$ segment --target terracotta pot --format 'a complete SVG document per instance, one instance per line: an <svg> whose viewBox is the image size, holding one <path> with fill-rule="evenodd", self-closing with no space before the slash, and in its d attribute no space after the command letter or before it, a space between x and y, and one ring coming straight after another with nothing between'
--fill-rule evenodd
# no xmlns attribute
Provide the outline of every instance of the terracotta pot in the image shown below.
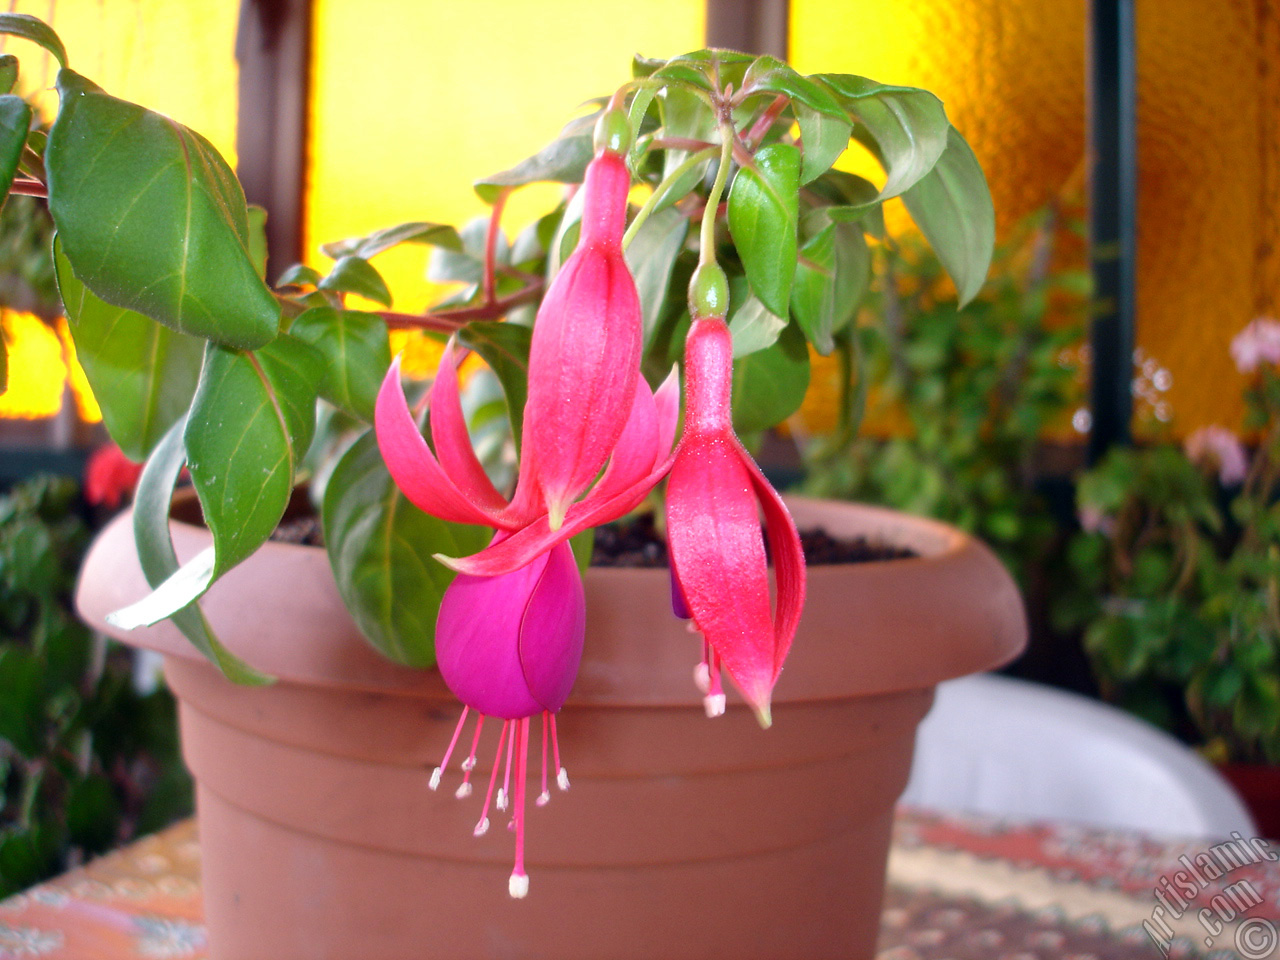
<svg viewBox="0 0 1280 960"><path fill-rule="evenodd" d="M166 654L166 674L181 703L184 755L196 779L207 919L213 960L546 958L553 960L624 958L871 958L875 951L893 806L908 778L916 726L929 707L937 681L1005 663L1025 644L1025 622L1016 587L984 546L947 526L869 507L795 500L792 508L801 527L822 526L836 535L861 533L914 547L921 558L810 570L808 607L774 702L774 727L764 732L733 698L725 717L706 720L691 678L701 647L670 614L667 572L660 570L592 570L587 578L588 642L580 678L561 717L562 750L573 788L529 814L529 898L515 902L506 895L513 841L505 829L472 837L480 801L428 790L428 775L452 734L459 709L434 672L395 667L362 642L337 596L323 550L274 543L228 574L203 601L208 618L230 648L281 681L269 688L240 688L223 681L168 623L118 638ZM104 615L145 594L126 515L102 532L85 562L77 602L87 621L106 631ZM205 530L175 522L174 540L184 560L209 543Z"/></svg>

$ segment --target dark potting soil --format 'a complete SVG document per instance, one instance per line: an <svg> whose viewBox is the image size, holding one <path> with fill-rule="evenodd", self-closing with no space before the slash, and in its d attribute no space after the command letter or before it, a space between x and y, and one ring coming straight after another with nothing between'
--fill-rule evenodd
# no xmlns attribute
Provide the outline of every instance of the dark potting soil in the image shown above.
<svg viewBox="0 0 1280 960"><path fill-rule="evenodd" d="M653 514L644 514L629 520L597 528L592 564L596 566L619 567L664 567L668 565L666 541L658 534ZM822 529L799 531L807 565L814 565L871 562L917 556L912 550L873 541L861 536L854 538L835 538Z"/></svg>
<svg viewBox="0 0 1280 960"><path fill-rule="evenodd" d="M592 564L597 566L616 567L659 568L668 566L667 546L664 538L659 534L652 514L644 514L628 520L597 528ZM810 565L870 562L916 556L915 551L862 538L836 538L821 529L799 531L806 561ZM284 519L272 536L273 541L313 546L323 546L323 533L319 519L312 514Z"/></svg>

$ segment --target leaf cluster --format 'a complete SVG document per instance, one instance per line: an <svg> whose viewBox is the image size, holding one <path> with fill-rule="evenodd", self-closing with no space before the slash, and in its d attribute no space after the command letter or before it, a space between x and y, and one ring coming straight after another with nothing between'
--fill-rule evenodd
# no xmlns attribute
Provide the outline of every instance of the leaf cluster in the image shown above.
<svg viewBox="0 0 1280 960"><path fill-rule="evenodd" d="M232 171L203 136L143 106L119 99L71 69L58 37L35 17L0 13L0 31L33 38L59 60L59 109L45 143L22 106L0 96L0 187L8 187L28 153L40 163L23 167L22 191L45 191L57 235L53 250L59 288L81 358L113 439L131 458L148 460L135 500L135 535L152 595L111 618L121 629L169 618L231 678L251 684L270 681L220 645L195 604L211 584L268 540L300 482L317 477L326 544L339 589L369 641L394 660L422 666L433 662L432 623L449 575L429 558L435 553L462 554L482 547L486 531L425 520L407 504L380 462L370 430L376 392L390 361L390 329L452 335L485 360L504 401L476 406L477 428L505 423L518 451L526 386L529 333L542 292L577 243L583 196L579 190L509 241L500 224L509 193L539 180L577 185L593 153L594 115L576 119L538 155L475 184L492 215L462 228L418 220L324 246L329 267L294 266L268 285L263 212L250 208ZM666 61L636 60L633 78L611 100L627 110L635 135L628 161L650 198L633 215L625 244L643 305L646 374L657 382L681 356L688 321L684 289L706 242L729 273L734 304L728 319L735 338L735 424L745 434L778 424L798 408L809 384L809 348L828 354L849 329L868 285L871 242L885 239L883 203L901 198L965 301L975 296L985 277L995 229L990 197L978 163L932 93L846 75L802 76L776 59L704 50ZM396 313L389 286L372 261L389 248L408 243L432 247L431 279L451 283L451 293L422 314ZM214 545L179 568L167 527L168 504L185 464ZM852 142L871 152L885 169L882 186L832 167ZM710 203L713 182L728 182L726 203Z"/></svg>
<svg viewBox="0 0 1280 960"><path fill-rule="evenodd" d="M1280 505L1275 498L1280 471L1280 378L1273 369L1261 371L1247 396L1248 420L1262 432L1245 483L1227 490L1181 449L1170 445L1114 451L1079 480L1078 505L1086 525L1069 546L1078 590L1061 604L1057 614L1064 624L1085 627L1085 644L1106 693L1156 723L1201 741L1214 759L1280 763Z"/></svg>
<svg viewBox="0 0 1280 960"><path fill-rule="evenodd" d="M190 783L177 757L173 701L163 689L144 695L134 692L128 653L90 635L71 610L70 596L89 532L74 510L78 502L75 484L63 478L36 477L0 498L0 896L7 896L146 830L152 830L190 810Z"/></svg>

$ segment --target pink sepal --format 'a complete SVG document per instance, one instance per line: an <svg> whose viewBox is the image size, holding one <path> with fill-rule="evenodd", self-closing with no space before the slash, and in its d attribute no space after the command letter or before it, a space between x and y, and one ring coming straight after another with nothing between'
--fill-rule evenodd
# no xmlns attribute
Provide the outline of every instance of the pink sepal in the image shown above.
<svg viewBox="0 0 1280 960"><path fill-rule="evenodd" d="M430 393L430 427L436 456L443 471L459 485L465 496L477 506L488 511L504 511L507 507L507 501L494 487L475 454L461 406L453 340L449 340L444 349Z"/></svg>

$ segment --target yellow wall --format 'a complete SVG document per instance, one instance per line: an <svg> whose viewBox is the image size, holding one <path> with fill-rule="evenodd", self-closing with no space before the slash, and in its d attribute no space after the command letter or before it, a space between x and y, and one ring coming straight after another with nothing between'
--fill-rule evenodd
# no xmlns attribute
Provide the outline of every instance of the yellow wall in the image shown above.
<svg viewBox="0 0 1280 960"><path fill-rule="evenodd" d="M1251 0L1137 0L1140 133L1138 343L1148 357L1173 374L1167 398L1180 433L1212 421L1238 427L1242 382L1226 353L1230 338L1256 315L1276 312L1280 273L1280 10ZM1085 151L1085 4L1082 0L918 0L888 4L857 0L792 0L792 59L800 71L835 70L931 88L944 99L950 118L971 142L989 177L1002 229L1056 194L1080 167Z"/></svg>
<svg viewBox="0 0 1280 960"><path fill-rule="evenodd" d="M608 94L630 77L631 55L672 56L702 46L705 14L702 0L648 0L635 7L592 0L468 0L405 0L372 4L359 0L316 0L311 149L306 231L308 259L320 267L325 261L315 252L319 243L414 219L461 224L487 210L471 191L472 180L513 165L548 144L585 99ZM388 278L399 310L420 311L431 292L423 277L427 249L414 247L385 253L376 263ZM518 227L550 207L556 193L549 187L523 191L537 196L513 198L504 221ZM365 130L359 137L352 133L357 122Z"/></svg>

